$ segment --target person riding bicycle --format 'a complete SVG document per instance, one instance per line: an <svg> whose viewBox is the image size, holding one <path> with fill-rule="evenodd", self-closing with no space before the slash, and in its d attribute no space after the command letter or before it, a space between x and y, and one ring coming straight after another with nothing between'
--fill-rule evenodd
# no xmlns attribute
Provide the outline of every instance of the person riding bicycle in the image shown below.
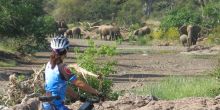
<svg viewBox="0 0 220 110"><path fill-rule="evenodd" d="M67 84L68 80L72 84L87 92L98 96L99 94L99 92L98 91L82 81L77 79L77 77L74 72L73 74L64 62L63 64L63 61L67 56L69 46L69 42L68 39L63 36L58 36L54 38L51 41L52 54L50 56L50 61L47 63L45 71L45 86L46 96L59 96L59 99L55 99L51 102L43 102L42 106L43 110L53 110L53 105L55 108L55 110L70 110L64 105L64 101L66 94L70 95L71 98L77 97L76 93L75 95L73 91L73 90L67 87Z"/></svg>

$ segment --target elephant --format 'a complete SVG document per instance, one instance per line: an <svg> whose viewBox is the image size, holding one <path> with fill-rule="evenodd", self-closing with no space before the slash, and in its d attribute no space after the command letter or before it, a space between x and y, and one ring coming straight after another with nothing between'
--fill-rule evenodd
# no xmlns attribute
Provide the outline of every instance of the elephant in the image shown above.
<svg viewBox="0 0 220 110"><path fill-rule="evenodd" d="M196 45L197 40L199 36L200 30L201 32L201 27L194 25L188 25L187 27L188 37L188 41L189 45L188 43L189 46L194 45Z"/></svg>
<svg viewBox="0 0 220 110"><path fill-rule="evenodd" d="M78 27L74 28L72 30L72 35L76 38L80 39L81 37L81 29Z"/></svg>
<svg viewBox="0 0 220 110"><path fill-rule="evenodd" d="M180 42L181 42L183 46L187 46L187 42L188 36L186 34L182 34L180 37Z"/></svg>
<svg viewBox="0 0 220 110"><path fill-rule="evenodd" d="M99 33L102 40L102 37L104 37L104 40L107 40L107 35L111 36L109 38L109 40L113 40L118 39L119 36L121 36L120 29L119 27L110 25L102 25L98 27L97 33Z"/></svg>
<svg viewBox="0 0 220 110"><path fill-rule="evenodd" d="M187 25L183 25L179 28L179 32L181 36L183 34L188 35L187 30Z"/></svg>
<svg viewBox="0 0 220 110"><path fill-rule="evenodd" d="M141 36L148 34L150 34L151 31L149 27L147 26L145 26L141 28L134 31L134 35Z"/></svg>
<svg viewBox="0 0 220 110"><path fill-rule="evenodd" d="M64 35L71 38L75 37L76 38L81 38L81 29L77 27L74 28L66 30L65 34Z"/></svg>
<svg viewBox="0 0 220 110"><path fill-rule="evenodd" d="M199 36L200 30L201 32L201 27L196 25L187 25L189 26L184 25L180 27L179 30L180 35L186 34L188 36L187 40L188 46L195 45L196 45L197 40Z"/></svg>
<svg viewBox="0 0 220 110"><path fill-rule="evenodd" d="M65 31L67 32L64 33L64 36L71 38L73 37L72 30L73 29L69 29Z"/></svg>

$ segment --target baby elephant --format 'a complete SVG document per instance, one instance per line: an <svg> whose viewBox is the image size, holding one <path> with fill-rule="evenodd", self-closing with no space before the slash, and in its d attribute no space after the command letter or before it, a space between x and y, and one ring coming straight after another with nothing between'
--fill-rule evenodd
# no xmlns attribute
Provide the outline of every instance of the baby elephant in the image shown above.
<svg viewBox="0 0 220 110"><path fill-rule="evenodd" d="M188 42L188 36L186 34L182 34L180 37L180 42L181 42L183 46L187 46L188 45L187 40Z"/></svg>
<svg viewBox="0 0 220 110"><path fill-rule="evenodd" d="M145 26L141 28L134 31L134 35L141 36L148 34L150 34L151 31L149 27L147 26Z"/></svg>
<svg viewBox="0 0 220 110"><path fill-rule="evenodd" d="M74 28L70 29L69 29L65 32L65 36L69 37L70 38L74 38L72 37L80 39L81 37L81 29L77 27Z"/></svg>

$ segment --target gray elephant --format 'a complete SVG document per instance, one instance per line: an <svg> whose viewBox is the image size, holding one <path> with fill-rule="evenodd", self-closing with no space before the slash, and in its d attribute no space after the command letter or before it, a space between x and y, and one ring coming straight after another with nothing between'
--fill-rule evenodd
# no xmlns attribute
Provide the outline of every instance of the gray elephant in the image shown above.
<svg viewBox="0 0 220 110"><path fill-rule="evenodd" d="M78 38L81 38L81 29L77 27L74 28L66 30L67 31L63 34L66 36L70 38L74 38L73 37L80 39Z"/></svg>
<svg viewBox="0 0 220 110"><path fill-rule="evenodd" d="M181 36L183 34L188 35L187 30L187 25L183 25L179 28L179 32Z"/></svg>
<svg viewBox="0 0 220 110"><path fill-rule="evenodd" d="M73 38L72 29L70 29L66 30L66 32L64 34L64 36L71 38Z"/></svg>
<svg viewBox="0 0 220 110"><path fill-rule="evenodd" d="M78 27L76 27L72 29L72 35L76 38L81 39L81 29Z"/></svg>
<svg viewBox="0 0 220 110"><path fill-rule="evenodd" d="M121 36L120 29L119 27L110 25L102 25L98 27L97 33L100 34L101 39L103 39L104 36L104 40L108 40L107 37L109 34L109 40L113 40L118 39L119 36Z"/></svg>
<svg viewBox="0 0 220 110"><path fill-rule="evenodd" d="M134 31L134 35L141 36L148 34L150 34L151 30L148 26L145 26L141 28Z"/></svg>
<svg viewBox="0 0 220 110"><path fill-rule="evenodd" d="M183 46L187 46L187 44L188 36L186 34L182 34L180 37L180 42L181 42Z"/></svg>
<svg viewBox="0 0 220 110"><path fill-rule="evenodd" d="M201 27L196 25L187 25L189 26L184 25L179 28L180 35L186 34L188 36L187 40L188 46L195 45L199 36L200 30L201 32Z"/></svg>

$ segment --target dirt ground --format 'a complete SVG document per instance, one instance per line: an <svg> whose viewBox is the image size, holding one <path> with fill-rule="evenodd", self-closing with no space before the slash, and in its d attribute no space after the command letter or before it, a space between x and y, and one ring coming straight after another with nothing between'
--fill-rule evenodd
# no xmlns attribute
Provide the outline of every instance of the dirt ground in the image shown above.
<svg viewBox="0 0 220 110"><path fill-rule="evenodd" d="M200 55L195 55L183 54L182 52L186 51L186 48L181 46L142 46L132 45L127 42L123 42L121 45L117 45L117 50L119 54L112 58L117 61L116 74L111 75L110 77L114 82L113 89L117 91L124 90L131 88L130 84L131 85L135 83L139 80L145 84L149 82L154 82L160 80L165 77L170 76L177 76L175 75L187 76L204 75L208 72L212 70L217 66L218 62L219 55L212 54ZM0 85L1 83L0 93L2 93L7 84L8 76L13 73L16 72L24 74L31 74L32 68L39 67L44 64L48 61L50 52L37 52L34 56L30 63L22 63L15 67L0 67ZM71 42L71 47L78 47L82 49L86 48L88 45L86 40L81 40L73 39L69 41ZM95 43L98 45L104 44L111 45L116 45L116 41L105 41L95 40ZM65 62L70 63L75 63L74 53L70 51L68 55L68 59L65 60ZM142 110L147 110L146 108Z"/></svg>

